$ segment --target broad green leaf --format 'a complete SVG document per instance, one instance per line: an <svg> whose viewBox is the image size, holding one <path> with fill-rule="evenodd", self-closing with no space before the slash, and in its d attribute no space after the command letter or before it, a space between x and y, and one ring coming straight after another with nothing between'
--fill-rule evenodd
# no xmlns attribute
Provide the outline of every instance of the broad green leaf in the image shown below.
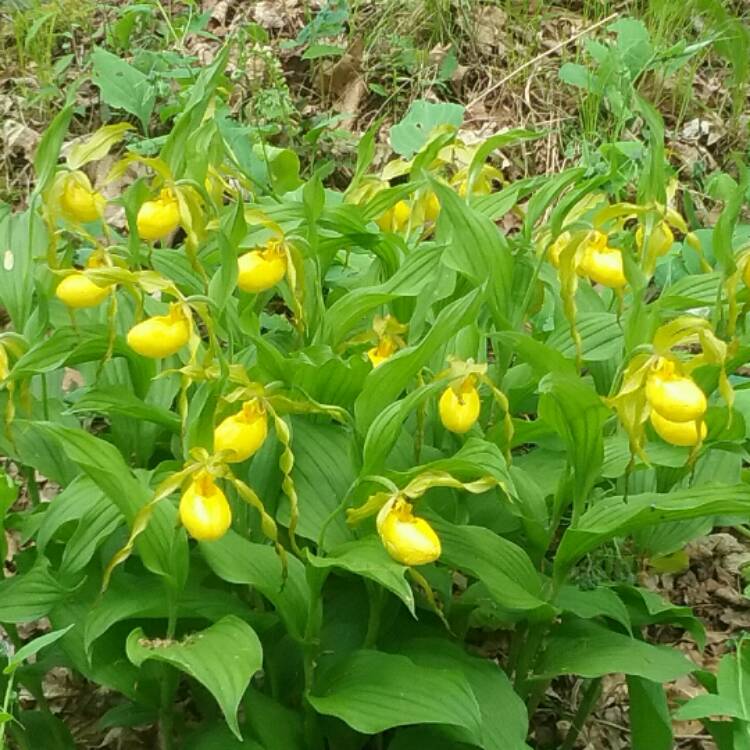
<svg viewBox="0 0 750 750"><path fill-rule="evenodd" d="M555 604L563 610L571 613L582 619L589 619L599 617L605 617L617 622L630 632L631 626L629 614L626 606L612 589L600 586L595 589L585 590L572 585L564 585L558 593Z"/></svg>
<svg viewBox="0 0 750 750"><path fill-rule="evenodd" d="M23 213L12 212L9 206L0 204L0 300L7 311L16 331L23 331L29 319L34 301L34 258L44 252L48 243L47 231L41 218L36 211L29 209Z"/></svg>
<svg viewBox="0 0 750 750"><path fill-rule="evenodd" d="M131 619L165 619L168 615L168 603L163 583L154 578L144 579L119 571L113 578L112 584L97 601L85 618L83 644L87 654L91 654L94 643L119 622ZM262 630L270 623L277 623L276 617L269 613L254 616L248 605L228 591L200 586L192 582L177 595L175 604L179 618L198 618L215 621L230 614L246 619L254 628Z"/></svg>
<svg viewBox="0 0 750 750"><path fill-rule="evenodd" d="M480 746L486 750L528 750L525 740L528 732L528 719L526 707L520 697L514 690L505 672L493 661L470 656L459 644L443 639L424 638L411 640L398 646L398 652L420 665L437 669L456 670L462 673L469 683L479 706L481 717L481 739ZM472 741L467 732L466 742Z"/></svg>
<svg viewBox="0 0 750 750"><path fill-rule="evenodd" d="M656 303L662 310L679 310L693 308L697 306L713 304L717 299L721 285L721 273L709 273L707 274L689 275L682 278L665 288Z"/></svg>
<svg viewBox="0 0 750 750"><path fill-rule="evenodd" d="M94 83L100 90L103 101L114 108L123 109L139 118L144 132L148 132L149 122L156 99L156 91L146 75L119 57L101 48L95 48L91 54L91 59L93 68L92 77Z"/></svg>
<svg viewBox="0 0 750 750"><path fill-rule="evenodd" d="M630 619L634 629L639 629L654 624L668 624L682 628L689 632L693 637L701 651L705 646L706 637L705 629L690 607L675 605L653 591L635 586L620 584L615 587L618 594L628 608Z"/></svg>
<svg viewBox="0 0 750 750"><path fill-rule="evenodd" d="M32 711L20 711L17 716L18 723L12 721L9 725L10 732L14 739L18 750L38 750L42 748L46 750L76 750L76 745L70 731L63 720L46 710L34 710Z"/></svg>
<svg viewBox="0 0 750 750"><path fill-rule="evenodd" d="M180 641L148 640L140 627L128 636L126 648L129 659L137 666L150 659L167 663L179 669L198 681L213 695L220 707L231 730L238 739L242 739L237 718L237 711L241 700L252 678L262 668L262 647L256 634L247 623L233 615L229 615L208 628L188 636Z"/></svg>
<svg viewBox="0 0 750 750"><path fill-rule="evenodd" d="M539 385L540 394L539 417L555 429L565 443L569 462L574 472L574 487L573 508L580 512L587 500L592 487L599 475L604 457L602 430L604 423L610 414L597 394L580 379L572 376L553 373L544 378Z"/></svg>
<svg viewBox="0 0 750 750"><path fill-rule="evenodd" d="M442 542L442 554L440 559L442 563L477 578L486 586L492 597L501 607L513 611L530 611L542 616L551 615L555 610L544 600L541 581L528 556L519 546L487 529L473 526L457 526L436 518L430 518L431 522Z"/></svg>
<svg viewBox="0 0 750 750"><path fill-rule="evenodd" d="M32 568L28 571L0 581L0 623L18 623L36 620L49 614L52 609L72 593L73 589L65 586L50 573L48 560L40 557Z"/></svg>
<svg viewBox="0 0 750 750"><path fill-rule="evenodd" d="M303 418L295 418L292 423L292 448L295 458L292 474L299 500L299 520L296 533L312 540L317 540L325 522L341 503L357 474L354 455L355 447L350 432L339 426L327 424L318 424ZM352 534L345 522L344 513L339 513L327 529L326 539L329 544L341 543L352 539ZM281 522L288 526L290 518L288 501L283 496L280 500L278 515Z"/></svg>
<svg viewBox="0 0 750 750"><path fill-rule="evenodd" d="M267 750L261 744L249 738L238 740L227 726L222 723L217 723L210 727L201 729L195 734L188 736L185 741L184 750Z"/></svg>
<svg viewBox="0 0 750 750"><path fill-rule="evenodd" d="M335 716L363 734L375 734L394 727L415 724L446 724L466 728L477 740L481 735L481 713L474 694L466 678L458 671L432 668L420 666L404 656L366 650L353 652L333 665L319 667L309 702L318 713Z"/></svg>
<svg viewBox="0 0 750 750"><path fill-rule="evenodd" d="M305 577L304 566L297 558L288 557L288 577L284 580L281 562L275 550L270 546L249 542L231 530L226 536L216 542L202 542L199 546L202 556L216 575L231 583L253 586L273 603L290 633L299 638L303 637L309 606L309 591Z"/></svg>
<svg viewBox="0 0 750 750"><path fill-rule="evenodd" d="M426 726L424 727L406 727L395 731L393 739L387 746L388 750L422 750L426 748L433 750L473 750L478 746L472 743L458 742L452 733L443 728Z"/></svg>
<svg viewBox="0 0 750 750"><path fill-rule="evenodd" d="M64 524L73 521L78 521L93 508L98 507L99 501L106 496L88 476L81 474L58 494L45 510L42 521L36 536L36 546L42 554L50 541Z"/></svg>
<svg viewBox="0 0 750 750"><path fill-rule="evenodd" d="M74 111L74 103L70 102L59 112L55 116L45 130L34 155L34 167L36 174L36 182L35 193L39 194L45 189L56 170L60 151Z"/></svg>
<svg viewBox="0 0 750 750"><path fill-rule="evenodd" d="M621 496L610 497L599 501L583 514L576 526L566 529L555 558L555 575L560 580L575 562L607 540L630 533L635 530L669 521L719 515L747 515L750 511L750 486L741 484L707 486L678 490L667 494L651 493L630 496L626 499Z"/></svg>
<svg viewBox="0 0 750 750"><path fill-rule="evenodd" d="M322 338L334 347L342 342L349 331L363 320L365 316L376 308L386 304L398 296L410 297L418 295L429 284L440 270L440 260L445 248L441 245L432 245L420 248L406 257L403 263L392 277L379 286L357 289L345 295L335 302L325 313Z"/></svg>
<svg viewBox="0 0 750 750"><path fill-rule="evenodd" d="M247 692L244 701L246 721L249 726L262 744L264 750L306 750L307 746L304 735L303 717L301 713L290 708L255 688L251 686Z"/></svg>
<svg viewBox="0 0 750 750"><path fill-rule="evenodd" d="M674 743L671 720L666 694L663 686L653 681L633 675L628 675L627 680L630 708L631 744L633 750L672 750Z"/></svg>
<svg viewBox="0 0 750 750"><path fill-rule="evenodd" d="M4 668L3 673L7 675L13 672L27 659L35 655L45 647L54 643L65 635L74 626L72 624L64 628L49 632L43 635L37 637L20 648L9 660L8 665Z"/></svg>
<svg viewBox="0 0 750 750"><path fill-rule="evenodd" d="M640 640L613 631L590 620L571 620L560 625L550 638L546 649L535 669L535 678L546 679L565 674L571 674L592 678L614 673L621 673L638 676L660 683L673 680L696 669L696 665L680 652L669 647L652 645Z"/></svg>
<svg viewBox="0 0 750 750"><path fill-rule="evenodd" d="M175 175L180 175L183 169L190 166L185 163L190 150L190 139L194 137L205 119L206 112L214 100L214 93L222 78L227 62L230 45L224 45L219 50L211 63L200 70L195 81L189 90L165 142L160 155Z"/></svg>
<svg viewBox="0 0 750 750"><path fill-rule="evenodd" d="M363 464L360 475L367 476L380 470L397 441L403 424L410 414L429 398L435 395L445 387L445 383L435 382L418 387L402 399L395 401L384 408L371 424L366 434L363 452Z"/></svg>
<svg viewBox="0 0 750 750"><path fill-rule="evenodd" d="M308 552L308 561L316 568L337 568L365 577L379 584L397 596L414 615L415 603L412 588L405 578L407 568L393 560L387 553L378 537L373 536L334 547L324 558Z"/></svg>
<svg viewBox="0 0 750 750"><path fill-rule="evenodd" d="M109 416L114 414L128 417L157 424L174 433L179 433L181 424L180 417L167 409L145 402L137 397L129 390L121 386L103 386L90 389L77 398L69 410L70 414L94 412Z"/></svg>
<svg viewBox="0 0 750 750"><path fill-rule="evenodd" d="M486 295L496 322L506 328L511 316L510 306L513 275L513 261L509 246L493 221L467 205L453 190L433 179L432 186L440 201L441 210L438 222L438 238L450 238L444 256L444 263L450 268L466 276L477 286L487 282Z"/></svg>
<svg viewBox="0 0 750 750"><path fill-rule="evenodd" d="M623 337L615 313L590 312L578 314L576 321L576 327L581 339L581 349L582 359L587 362L606 361L620 353L623 346ZM576 345L572 338L568 323L559 326L547 342L548 346L556 350L565 357L574 359L576 355Z"/></svg>
<svg viewBox="0 0 750 750"><path fill-rule="evenodd" d="M480 302L480 291L476 290L443 308L429 331L418 344L403 349L371 372L366 379L364 387L355 405L355 414L359 431L364 434L377 416L388 404L393 402L416 375L420 368L425 365L444 343L476 317Z"/></svg>
<svg viewBox="0 0 750 750"><path fill-rule="evenodd" d="M390 142L393 149L397 154L409 159L426 144L435 128L439 126L448 125L458 129L463 121L464 107L451 103L435 103L420 99L413 102L403 119L390 129Z"/></svg>
<svg viewBox="0 0 750 750"><path fill-rule="evenodd" d="M66 543L59 571L64 574L79 572L85 568L95 554L97 549L105 543L120 526L124 525L124 518L118 507L112 504L108 497L100 495L95 505L83 515L74 533Z"/></svg>
<svg viewBox="0 0 750 750"><path fill-rule="evenodd" d="M138 481L120 454L114 446L80 429L65 427L52 422L23 423L31 433L57 440L66 456L88 475L118 508L131 527L141 508L152 499L152 492ZM175 533L177 511L173 504L162 502L154 507L146 530L137 538L136 547L147 568L153 572L179 580L186 569L187 544L184 534Z"/></svg>
<svg viewBox="0 0 750 750"><path fill-rule="evenodd" d="M576 367L557 350L546 344L536 340L522 333L514 331L503 331L493 335L492 339L497 339L502 345L513 350L520 359L530 365L537 373L544 374L551 372L574 374Z"/></svg>

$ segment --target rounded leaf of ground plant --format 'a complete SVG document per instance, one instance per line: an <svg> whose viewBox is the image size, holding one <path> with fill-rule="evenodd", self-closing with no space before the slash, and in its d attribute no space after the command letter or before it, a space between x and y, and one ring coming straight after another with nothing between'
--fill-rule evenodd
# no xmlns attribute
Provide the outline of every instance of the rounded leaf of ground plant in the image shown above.
<svg viewBox="0 0 750 750"><path fill-rule="evenodd" d="M697 668L693 662L677 650L663 646L655 646L640 640L618 633L592 621L573 619L561 625L552 636L542 657L535 670L535 677L545 679L565 674L569 674L592 678L614 673L621 673L638 676L657 682L668 682L693 671Z"/></svg>
<svg viewBox="0 0 750 750"><path fill-rule="evenodd" d="M416 100L411 105L405 117L390 129L390 139L391 145L395 152L409 159L426 144L433 130L438 126L449 125L458 128L463 123L464 107L451 103L436 103L423 100Z"/></svg>
<svg viewBox="0 0 750 750"><path fill-rule="evenodd" d="M481 735L481 715L476 699L466 678L458 671L419 666L406 657L369 650L360 650L324 669L322 665L309 700L314 709L322 714L336 716L357 731L367 734L375 734L394 727L415 724L446 724L461 727L469 731L474 741L479 742Z"/></svg>
<svg viewBox="0 0 750 750"><path fill-rule="evenodd" d="M237 716L238 705L253 676L262 666L262 647L254 630L245 622L234 616L227 616L205 630L190 635L180 641L147 639L141 627L132 631L128 638L126 646L128 658L137 666L150 659L170 664L194 678L208 689L217 701L233 733L241 740Z"/></svg>

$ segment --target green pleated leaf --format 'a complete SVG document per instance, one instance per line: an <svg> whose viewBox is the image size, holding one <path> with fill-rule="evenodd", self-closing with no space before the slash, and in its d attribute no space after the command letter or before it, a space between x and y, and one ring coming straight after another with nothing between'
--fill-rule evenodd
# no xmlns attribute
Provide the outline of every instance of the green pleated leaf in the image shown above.
<svg viewBox="0 0 750 750"><path fill-rule="evenodd" d="M441 519L431 517L431 521L442 542L441 562L476 578L484 584L492 597L501 607L513 611L535 611L539 616L552 615L555 610L544 600L540 578L526 552L512 542L483 527L453 525Z"/></svg>
<svg viewBox="0 0 750 750"><path fill-rule="evenodd" d="M682 653L669 647L652 645L643 641L613 631L590 620L572 620L562 624L553 634L544 653L535 669L535 677L546 679L565 674L571 674L591 678L616 673L639 676L659 683L671 681L696 669L696 665Z"/></svg>
<svg viewBox="0 0 750 750"><path fill-rule="evenodd" d="M633 675L628 675L627 680L630 708L631 746L633 750L671 750L674 746L674 740L666 693L664 687L659 683Z"/></svg>
<svg viewBox="0 0 750 750"><path fill-rule="evenodd" d="M131 526L141 507L150 501L153 493L138 481L120 454L114 446L80 429L66 427L50 422L18 423L31 434L56 441L69 460L76 464L107 496ZM153 572L180 580L187 570L187 544L184 534L176 533L177 512L175 507L166 501L155 506L147 527L136 541L136 548L146 566Z"/></svg>
<svg viewBox="0 0 750 750"><path fill-rule="evenodd" d="M363 465L361 471L362 476L378 472L382 467L386 459L398 440L403 424L410 414L428 399L446 387L445 383L435 382L418 387L402 399L395 401L384 408L378 416L374 419L367 432L363 452Z"/></svg>
<svg viewBox="0 0 750 750"><path fill-rule="evenodd" d="M590 619L600 617L605 617L619 623L630 632L631 624L628 609L618 595L611 588L600 586L594 589L584 590L572 585L563 585L558 593L555 604L565 611L573 614L582 619Z"/></svg>
<svg viewBox="0 0 750 750"><path fill-rule="evenodd" d="M204 630L188 636L181 641L148 640L140 627L128 636L126 647L128 657L137 667L147 660L154 660L170 664L198 681L213 695L220 707L231 730L237 738L241 739L237 715L239 704L252 678L262 668L262 647L256 634L248 624L239 618L230 615Z"/></svg>
<svg viewBox="0 0 750 750"><path fill-rule="evenodd" d="M49 562L44 558L39 558L35 565L28 571L0 581L0 622L7 623L29 622L47 615L59 603L71 594L74 589L65 586L49 572Z"/></svg>
<svg viewBox="0 0 750 750"><path fill-rule="evenodd" d="M302 563L295 557L288 557L288 577L284 581L281 561L272 547L247 541L237 533L231 531L220 540L213 542L204 542L199 545L202 556L216 575L231 583L253 586L273 603L289 631L297 637L303 637L309 606L309 592Z"/></svg>
<svg viewBox="0 0 750 750"><path fill-rule="evenodd" d="M387 553L378 537L373 536L344 544L334 548L324 557L308 554L309 563L318 568L335 568L347 571L374 581L390 591L403 601L413 615L415 606L414 595L411 587L405 578L407 568L393 560Z"/></svg>
<svg viewBox="0 0 750 750"><path fill-rule="evenodd" d="M296 533L316 542L324 524L339 505L357 474L354 454L355 448L350 432L339 426L314 423L298 417L292 424L292 448L295 460L292 475L298 495L300 514ZM351 529L346 525L344 513L339 513L327 527L326 542L331 544L342 543L352 538ZM289 503L283 496L280 501L278 517L282 524L288 525L290 520Z"/></svg>
<svg viewBox="0 0 750 750"><path fill-rule="evenodd" d="M421 638L405 642L398 650L417 664L438 669L456 670L462 673L469 683L479 706L481 717L481 739L480 746L486 750L529 750L525 740L528 733L528 717L525 703L514 690L505 672L493 661L471 656L458 644L443 639ZM471 743L472 737L467 731L465 740Z"/></svg>
<svg viewBox="0 0 750 750"><path fill-rule="evenodd" d="M64 628L49 632L45 634L35 638L17 650L9 660L7 665L2 672L5 674L10 674L22 664L27 659L35 655L44 648L54 643L64 636L74 625L72 624Z"/></svg>
<svg viewBox="0 0 750 750"><path fill-rule="evenodd" d="M357 731L367 734L375 734L394 727L415 724L447 724L465 728L476 740L481 737L481 713L474 694L466 678L458 671L432 668L420 666L403 656L361 649L327 668L320 667L309 700L317 712L339 718Z"/></svg>
<svg viewBox="0 0 750 750"><path fill-rule="evenodd" d="M582 359L587 362L605 361L619 354L623 346L623 335L615 314L603 312L579 313L576 319L576 327L581 339L581 349ZM554 349L567 358L576 358L576 346L571 335L569 325L566 323L559 326L546 342L548 346Z"/></svg>
<svg viewBox="0 0 750 750"><path fill-rule="evenodd" d="M609 539L625 535L639 529L669 521L719 515L747 515L750 511L750 485L707 486L677 490L668 494L650 493L629 496L627 500L621 496L610 497L599 501L581 517L575 527L568 528L564 534L556 555L554 564L556 577L562 579L567 571L577 560Z"/></svg>
<svg viewBox="0 0 750 750"><path fill-rule="evenodd" d="M431 184L442 206L438 222L438 238L450 237L443 261L450 268L466 276L478 286L487 283L486 296L496 322L506 328L511 315L510 307L513 278L513 259L507 241L492 220L470 207L455 191L433 179Z"/></svg>
<svg viewBox="0 0 750 750"><path fill-rule="evenodd" d="M73 403L69 410L70 413L83 413L92 412L107 415L121 415L157 424L174 433L179 433L181 424L180 416L162 407L147 403L137 397L128 389L121 386L91 388Z"/></svg>
<svg viewBox="0 0 750 750"><path fill-rule="evenodd" d="M539 416L559 434L566 446L569 462L574 472L574 491L573 504L575 509L582 509L599 474L604 458L602 428L610 413L594 390L577 377L553 373L540 381Z"/></svg>

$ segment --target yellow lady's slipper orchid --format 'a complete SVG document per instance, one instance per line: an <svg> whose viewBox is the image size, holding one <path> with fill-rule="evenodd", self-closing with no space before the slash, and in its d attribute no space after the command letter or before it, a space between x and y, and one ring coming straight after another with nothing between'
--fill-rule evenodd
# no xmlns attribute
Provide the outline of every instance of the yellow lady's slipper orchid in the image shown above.
<svg viewBox="0 0 750 750"><path fill-rule="evenodd" d="M225 495L207 472L201 471L182 495L179 506L180 519L190 536L199 541L212 541L217 540L224 536L230 527L232 518L231 508Z"/></svg>
<svg viewBox="0 0 750 750"><path fill-rule="evenodd" d="M371 348L367 351L367 355L374 368L376 368L393 355L397 350L397 343L389 336L383 336L378 342L376 346Z"/></svg>
<svg viewBox="0 0 750 750"><path fill-rule="evenodd" d="M654 257L659 257L665 255L670 249L674 243L674 235L668 223L664 221L659 221L653 228L650 235L648 245L648 254ZM639 225L635 233L636 244L639 250L643 250L644 231L643 227Z"/></svg>
<svg viewBox="0 0 750 750"><path fill-rule="evenodd" d="M146 201L141 205L137 215L137 228L139 236L143 239L153 241L164 238L176 229L180 222L180 213L178 200L170 188L165 188L161 190L158 198Z"/></svg>
<svg viewBox="0 0 750 750"><path fill-rule="evenodd" d="M550 247L548 252L550 261L555 267L559 267L559 260L562 252L571 240L571 234L567 231L563 231L557 238Z"/></svg>
<svg viewBox="0 0 750 750"><path fill-rule="evenodd" d="M73 221L86 223L98 220L102 217L106 201L100 193L94 190L87 175L79 170L67 175L64 181L60 198L60 204L65 216Z"/></svg>
<svg viewBox="0 0 750 750"><path fill-rule="evenodd" d="M388 209L378 218L376 222L382 231L398 232L402 231L408 224L411 213L411 209L408 203L404 200L400 200Z"/></svg>
<svg viewBox="0 0 750 750"><path fill-rule="evenodd" d="M154 316L142 321L131 328L127 335L127 344L140 355L151 358L163 358L176 353L188 342L190 335L190 323L179 304L173 304L168 315Z"/></svg>
<svg viewBox="0 0 750 750"><path fill-rule="evenodd" d="M650 421L655 431L664 441L677 446L691 447L696 445L699 441L696 421L675 422L664 418L657 412L652 410L650 416ZM706 422L700 421L700 440L706 439L707 431Z"/></svg>
<svg viewBox="0 0 750 750"><path fill-rule="evenodd" d="M608 247L608 235L593 229L584 240L584 255L580 267L580 272L586 275L593 281L609 288L620 288L628 282L624 274L622 253L619 249Z"/></svg>
<svg viewBox="0 0 750 750"><path fill-rule="evenodd" d="M90 279L82 271L76 271L63 278L55 290L55 295L68 307L76 309L94 307L101 303L107 297L111 290L110 286L99 286Z"/></svg>
<svg viewBox="0 0 750 750"><path fill-rule="evenodd" d="M676 373L675 368L675 363L669 360L661 359L655 368L649 375L646 382L646 395L652 410L656 412L664 419L673 422L693 422L705 414L707 407L707 400L705 395L693 379Z"/></svg>
<svg viewBox="0 0 750 750"><path fill-rule="evenodd" d="M8 377L10 370L9 361L6 349L1 343L0 345L0 382L4 380Z"/></svg>
<svg viewBox="0 0 750 750"><path fill-rule="evenodd" d="M238 259L238 287L244 291L252 293L258 293L270 289L283 279L287 270L287 259L285 250L282 242L273 240L268 243L264 249L254 250L241 255Z"/></svg>
<svg viewBox="0 0 750 750"><path fill-rule="evenodd" d="M214 430L214 448L216 452L229 451L229 455L225 460L230 463L243 462L256 453L266 439L268 431L266 414L261 403L256 397L245 402L238 412L224 419Z"/></svg>
<svg viewBox="0 0 750 750"><path fill-rule="evenodd" d="M423 199L423 203L424 217L427 222L436 222L441 210L441 205L437 196L432 190Z"/></svg>
<svg viewBox="0 0 750 750"><path fill-rule="evenodd" d="M439 413L442 424L449 431L460 434L466 433L476 422L480 414L481 402L472 377L467 377L456 389L452 386L445 389L439 401Z"/></svg>
<svg viewBox="0 0 750 750"><path fill-rule="evenodd" d="M438 536L426 520L412 515L412 505L400 496L395 501L391 501L382 508L377 518L377 529L384 547L392 558L398 562L410 566L429 564L438 559L441 553L441 544Z"/></svg>

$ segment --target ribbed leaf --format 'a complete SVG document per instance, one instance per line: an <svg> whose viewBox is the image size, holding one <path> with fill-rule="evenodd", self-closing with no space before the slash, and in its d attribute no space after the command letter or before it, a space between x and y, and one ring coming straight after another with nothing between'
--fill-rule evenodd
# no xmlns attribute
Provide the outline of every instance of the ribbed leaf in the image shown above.
<svg viewBox="0 0 750 750"><path fill-rule="evenodd" d="M598 502L581 517L577 525L566 530L555 558L555 576L561 580L567 571L576 561L608 539L625 535L637 529L670 521L718 515L747 515L750 511L750 486L741 484L729 486L708 486L678 490L668 494L652 493L630 496L626 500L621 496L610 497Z"/></svg>
<svg viewBox="0 0 750 750"><path fill-rule="evenodd" d="M400 598L414 615L414 593L405 578L407 568L393 560L385 550L379 538L374 536L341 545L333 549L323 558L309 553L308 560L313 566L319 568L338 568L372 580L390 591Z"/></svg>
<svg viewBox="0 0 750 750"><path fill-rule="evenodd" d="M180 641L148 640L140 627L130 633L126 645L128 657L137 667L147 660L154 660L171 664L200 682L216 699L232 732L241 740L237 716L240 701L254 674L260 670L262 665L262 649L259 639L251 627L241 619L230 615L204 630L191 635Z"/></svg>
<svg viewBox="0 0 750 750"><path fill-rule="evenodd" d="M337 663L319 671L309 701L318 713L335 716L344 721L357 731L367 734L374 734L393 727L415 724L447 724L466 728L477 741L481 735L481 714L472 690L467 680L460 672L419 666L406 657L367 650L355 652Z"/></svg>
<svg viewBox="0 0 750 750"><path fill-rule="evenodd" d="M621 673L638 676L661 683L673 680L696 669L696 665L677 650L662 646L655 646L616 632L589 620L572 620L561 625L552 636L540 661L535 670L537 677L546 679L565 674L572 674L584 677L598 677L606 674Z"/></svg>
<svg viewBox="0 0 750 750"><path fill-rule="evenodd" d="M231 583L253 586L272 602L291 633L301 638L304 632L309 606L309 592L305 578L304 567L296 557L288 558L288 577L284 580L281 562L273 547L249 542L231 530L226 536L216 542L206 542L199 545L203 557L216 575Z"/></svg>
<svg viewBox="0 0 750 750"><path fill-rule="evenodd" d="M543 598L541 581L528 556L519 546L487 529L473 526L456 526L440 519L430 519L442 542L441 562L475 577L485 585L493 598L498 604L508 610L525 611L537 610L540 615L551 614L555 611Z"/></svg>

